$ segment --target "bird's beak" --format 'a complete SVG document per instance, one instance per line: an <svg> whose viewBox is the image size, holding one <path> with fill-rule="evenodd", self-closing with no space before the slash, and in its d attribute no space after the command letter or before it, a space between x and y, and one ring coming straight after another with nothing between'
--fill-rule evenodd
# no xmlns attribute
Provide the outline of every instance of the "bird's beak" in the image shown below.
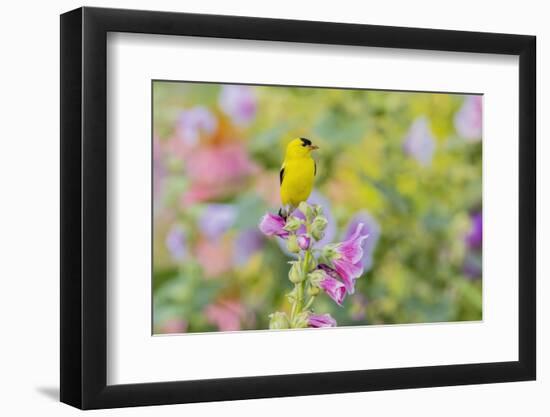
<svg viewBox="0 0 550 417"><path fill-rule="evenodd" d="M316 145L309 145L308 148L312 151L320 148Z"/></svg>

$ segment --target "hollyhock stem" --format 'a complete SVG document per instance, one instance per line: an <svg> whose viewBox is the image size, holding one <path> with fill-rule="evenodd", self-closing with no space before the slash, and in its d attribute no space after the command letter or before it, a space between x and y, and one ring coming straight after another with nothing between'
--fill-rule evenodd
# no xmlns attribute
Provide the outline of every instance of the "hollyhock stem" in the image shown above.
<svg viewBox="0 0 550 417"><path fill-rule="evenodd" d="M353 293L355 280L363 274L363 252L362 243L368 236L361 234L364 224L359 223L350 237L343 242L324 245L322 249L314 248L323 238L329 221L322 215L322 207L312 206L302 202L298 208L298 214L284 217L269 213L262 217L259 227L266 236L285 240L288 252L297 255L297 260L290 261L291 266L288 273L288 280L294 284L294 288L287 298L291 304L290 314L279 311L270 315L270 329L334 327L338 323L327 313L321 314L315 313L312 307L319 293L324 293L340 307L347 293ZM316 259L314 255L315 250L318 255Z"/></svg>
<svg viewBox="0 0 550 417"><path fill-rule="evenodd" d="M304 307L304 311L305 310L309 309L315 300L315 296L313 295L312 295Z"/></svg>
<svg viewBox="0 0 550 417"><path fill-rule="evenodd" d="M307 275L309 271L309 266L311 262L311 258L312 254L310 249L309 249L304 252L304 257L299 259L300 265L300 270L303 275L302 280L295 284L295 289L294 291L295 295L291 310L290 321L293 326L295 324L294 320L298 314L308 309L311 305L313 301L313 296L305 306L304 303L305 298L304 294L307 281Z"/></svg>

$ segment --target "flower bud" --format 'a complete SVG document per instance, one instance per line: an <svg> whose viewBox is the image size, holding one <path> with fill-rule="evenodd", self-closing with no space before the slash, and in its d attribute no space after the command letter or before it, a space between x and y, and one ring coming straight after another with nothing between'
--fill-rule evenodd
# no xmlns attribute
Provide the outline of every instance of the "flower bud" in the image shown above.
<svg viewBox="0 0 550 417"><path fill-rule="evenodd" d="M286 296L290 304L293 304L297 299L297 289L295 286L290 292L286 294Z"/></svg>
<svg viewBox="0 0 550 417"><path fill-rule="evenodd" d="M314 215L314 213L313 209L309 204L305 202L301 202L299 205L299 209L306 217L307 222L310 222Z"/></svg>
<svg viewBox="0 0 550 417"><path fill-rule="evenodd" d="M328 223L327 219L324 216L320 215L313 220L311 227L311 233L314 238L318 241L322 239L324 236L324 231L326 228Z"/></svg>
<svg viewBox="0 0 550 417"><path fill-rule="evenodd" d="M300 262L296 261L292 262L291 261L292 266L289 272L289 280L293 283L299 283L303 281L305 277L301 267Z"/></svg>
<svg viewBox="0 0 550 417"><path fill-rule="evenodd" d="M310 246L311 242L311 238L307 235L303 234L305 235L299 235L297 239L298 246L303 250L308 250Z"/></svg>
<svg viewBox="0 0 550 417"><path fill-rule="evenodd" d="M313 286L313 285L308 287L308 295L313 296L317 296L319 294L320 290L321 289L317 286Z"/></svg>
<svg viewBox="0 0 550 417"><path fill-rule="evenodd" d="M297 237L294 235L290 235L287 240L287 249L292 253L298 253L300 250L300 248L297 241Z"/></svg>
<svg viewBox="0 0 550 417"><path fill-rule="evenodd" d="M322 270L320 269L316 269L308 274L308 279L312 286L319 287L321 281L326 277L326 273Z"/></svg>
<svg viewBox="0 0 550 417"><path fill-rule="evenodd" d="M331 244L324 246L321 252L321 257L329 262L331 262L336 259L340 257L338 253L334 244Z"/></svg>
<svg viewBox="0 0 550 417"><path fill-rule="evenodd" d="M302 220L296 217L292 216L288 218L284 227L284 230L291 232L295 231L299 229L302 223Z"/></svg>
<svg viewBox="0 0 550 417"><path fill-rule="evenodd" d="M317 204L315 205L313 205L313 210L314 216L318 216L323 214L323 209L321 205Z"/></svg>
<svg viewBox="0 0 550 417"><path fill-rule="evenodd" d="M316 217L315 218L312 223L312 229L315 229L320 231L324 231L326 229L328 222L328 221L324 216L320 215Z"/></svg>
<svg viewBox="0 0 550 417"><path fill-rule="evenodd" d="M309 323L309 317L310 313L306 311L305 311L301 313L297 315L296 315L292 323L291 322L292 328L304 328L308 327Z"/></svg>
<svg viewBox="0 0 550 417"><path fill-rule="evenodd" d="M269 327L271 329L287 329L291 326L290 325L287 315L283 312L276 312L269 315L270 320Z"/></svg>
<svg viewBox="0 0 550 417"><path fill-rule="evenodd" d="M312 230L312 232L311 233L313 238L317 241L319 241L323 239L325 235L325 233L321 231L316 230Z"/></svg>

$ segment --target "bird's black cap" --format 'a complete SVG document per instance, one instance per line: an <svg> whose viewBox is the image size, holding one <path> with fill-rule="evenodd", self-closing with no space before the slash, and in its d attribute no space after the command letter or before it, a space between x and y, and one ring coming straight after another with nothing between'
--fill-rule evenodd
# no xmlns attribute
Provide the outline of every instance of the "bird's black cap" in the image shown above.
<svg viewBox="0 0 550 417"><path fill-rule="evenodd" d="M312 145L312 144L311 140L301 137L303 138L300 138L303 144L303 146L308 146Z"/></svg>

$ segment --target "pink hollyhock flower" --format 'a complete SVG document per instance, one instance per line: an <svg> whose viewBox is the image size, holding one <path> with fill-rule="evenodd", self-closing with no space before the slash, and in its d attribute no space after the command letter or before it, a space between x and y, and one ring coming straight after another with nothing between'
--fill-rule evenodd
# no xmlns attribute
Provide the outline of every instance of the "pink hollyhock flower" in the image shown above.
<svg viewBox="0 0 550 417"><path fill-rule="evenodd" d="M364 268L362 261L363 253L362 242L369 236L361 233L364 226L363 223L358 223L354 232L348 239L343 242L333 245L329 245L329 251L332 252L331 257L332 263L334 268L344 283L347 293L354 294L354 288L355 280L363 274Z"/></svg>
<svg viewBox="0 0 550 417"><path fill-rule="evenodd" d="M344 259L350 263L355 264L359 262L363 256L363 251L362 244L365 239L370 235L361 233L364 226L364 223L358 223L353 234L349 238L343 242L337 244L336 248L336 252Z"/></svg>
<svg viewBox="0 0 550 417"><path fill-rule="evenodd" d="M326 274L326 277L319 282L319 286L324 290L327 295L335 301L338 305L342 305L342 303L345 297L346 293L345 285L338 280Z"/></svg>
<svg viewBox="0 0 550 417"><path fill-rule="evenodd" d="M459 135L468 141L473 142L481 140L482 130L482 96L478 95L465 96L466 97L461 108L457 113L454 120L455 127Z"/></svg>
<svg viewBox="0 0 550 417"><path fill-rule="evenodd" d="M362 265L360 262L353 264L343 259L337 259L333 261L333 263L336 271L344 283L346 290L349 294L354 294L355 290L355 280L362 275L364 270Z"/></svg>
<svg viewBox="0 0 550 417"><path fill-rule="evenodd" d="M271 213L267 213L262 219L259 226L260 231L267 236L278 236L284 238L286 238L289 234L284 228L286 222L283 218L277 215Z"/></svg>
<svg viewBox="0 0 550 417"><path fill-rule="evenodd" d="M308 324L309 326L314 328L331 327L336 327L337 323L335 319L330 316L330 314L326 313L324 314L311 314L308 319Z"/></svg>
<svg viewBox="0 0 550 417"><path fill-rule="evenodd" d="M304 234L300 235L299 235L297 239L298 247L299 245L300 249L305 250L309 249L311 242L311 238L308 236Z"/></svg>

